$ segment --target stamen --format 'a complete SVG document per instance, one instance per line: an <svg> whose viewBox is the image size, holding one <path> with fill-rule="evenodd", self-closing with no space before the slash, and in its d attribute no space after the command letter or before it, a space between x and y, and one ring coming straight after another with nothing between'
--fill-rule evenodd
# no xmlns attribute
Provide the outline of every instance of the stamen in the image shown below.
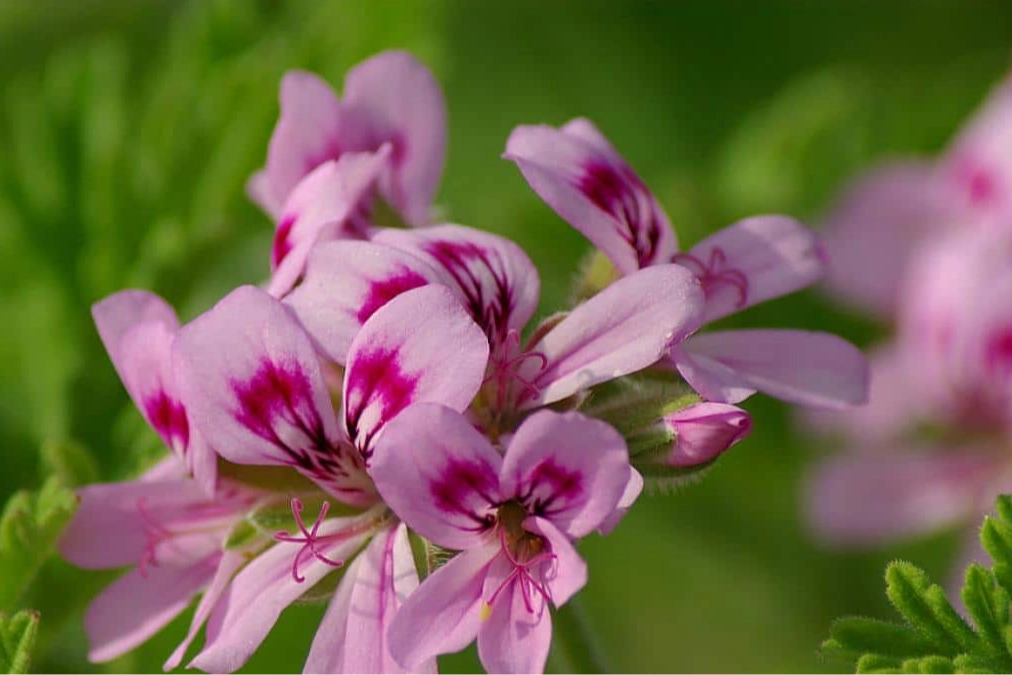
<svg viewBox="0 0 1012 675"><path fill-rule="evenodd" d="M530 359L538 360L538 375L548 366L547 356L537 351L520 351L520 333L515 329L510 329L504 338L494 350L490 362L489 375L484 379L482 385L496 381L496 402L499 408L505 407L510 391L510 385L514 380L520 384L519 400L536 396L540 390L533 381L520 375L519 371L523 363Z"/></svg>
<svg viewBox="0 0 1012 675"><path fill-rule="evenodd" d="M546 576L549 580L554 579L557 574L557 556L549 551L543 551L525 561L521 561L512 551L507 540L505 530L500 528L499 532L501 548L512 566L512 570L499 585L486 603L490 607L495 602L502 590L515 581L520 584L520 588L526 610L531 614L535 613L533 591L537 591L545 602L554 602L550 590L543 582L536 579L530 570L548 559L553 563ZM538 610L539 616L544 610L544 603Z"/></svg>
<svg viewBox="0 0 1012 675"><path fill-rule="evenodd" d="M319 551L318 547L321 542L328 543L334 541L335 536L319 536L318 531L329 510L329 502L323 502L318 515L311 529L307 529L302 518L303 505L300 499L294 497L291 501L292 512L300 531L305 536L299 536L285 531L275 532L274 539L279 542L294 543L299 543L303 545L295 556L292 568L292 577L298 583L305 582L305 577L299 574L298 568L303 559L304 553L308 550L315 557L322 562L333 567L339 567L343 565L343 561L331 560Z"/></svg>
<svg viewBox="0 0 1012 675"><path fill-rule="evenodd" d="M747 303L749 284L747 276L736 268L727 267L727 256L721 247L715 247L711 250L708 262L704 262L694 255L687 253L677 253L672 258L672 262L689 268L697 277L703 286L705 295L709 298L715 293L716 289L723 285L731 286L737 291L738 297L736 305L739 309Z"/></svg>
<svg viewBox="0 0 1012 675"><path fill-rule="evenodd" d="M173 533L157 521L145 507L145 497L139 497L136 502L136 508L145 524L144 529L144 535L146 539L146 544L138 564L138 570L143 578L147 578L147 569L149 565L158 566L156 551L159 544L173 536Z"/></svg>

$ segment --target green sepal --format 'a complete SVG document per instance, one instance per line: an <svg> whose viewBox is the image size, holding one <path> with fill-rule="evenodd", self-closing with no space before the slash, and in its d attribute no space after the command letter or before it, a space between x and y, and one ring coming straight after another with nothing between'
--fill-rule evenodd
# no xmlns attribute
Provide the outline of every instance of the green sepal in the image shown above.
<svg viewBox="0 0 1012 675"><path fill-rule="evenodd" d="M409 542L417 571L422 581L442 566L452 558L455 552L438 546L409 529Z"/></svg>
<svg viewBox="0 0 1012 675"><path fill-rule="evenodd" d="M224 543L225 550L241 550L249 547L259 540L263 539L264 533L245 518L236 524L229 532Z"/></svg>
<svg viewBox="0 0 1012 675"><path fill-rule="evenodd" d="M10 609L26 588L50 554L65 526L69 521L77 506L77 496L63 485L57 477L50 477L38 492L20 491L10 497L0 519L0 610Z"/></svg>
<svg viewBox="0 0 1012 675"><path fill-rule="evenodd" d="M31 655L36 639L40 617L36 611L22 610L11 616L0 612L0 673L17 674L29 672Z"/></svg>
<svg viewBox="0 0 1012 675"><path fill-rule="evenodd" d="M699 481L716 464L718 457L708 462L690 467L676 467L663 464L657 461L648 461L655 458L647 457L638 457L633 459L632 464L641 474L644 480L644 490L649 494L671 494L684 487Z"/></svg>
<svg viewBox="0 0 1012 675"><path fill-rule="evenodd" d="M615 379L592 388L580 408L581 413L601 419L617 429L625 438L634 437L645 430L653 428L664 415L686 407L701 400L677 373L664 369L656 368L646 370L636 374Z"/></svg>
<svg viewBox="0 0 1012 675"><path fill-rule="evenodd" d="M285 493L294 496L300 496L304 494L319 494L319 488L309 479L287 467L247 465L221 461L218 464L219 476L233 480L255 488L266 489L276 493ZM335 508L341 504L332 499L331 508Z"/></svg>
<svg viewBox="0 0 1012 675"><path fill-rule="evenodd" d="M619 278L618 271L608 257L597 248L591 250L581 262L574 286L572 297L572 305L577 304L597 294Z"/></svg>
<svg viewBox="0 0 1012 675"><path fill-rule="evenodd" d="M308 589L295 602L299 604L317 604L329 602L332 600L338 586L346 573L347 568L347 564L333 569L328 573L318 582ZM352 556L349 556L349 562ZM293 556L295 551L293 548Z"/></svg>

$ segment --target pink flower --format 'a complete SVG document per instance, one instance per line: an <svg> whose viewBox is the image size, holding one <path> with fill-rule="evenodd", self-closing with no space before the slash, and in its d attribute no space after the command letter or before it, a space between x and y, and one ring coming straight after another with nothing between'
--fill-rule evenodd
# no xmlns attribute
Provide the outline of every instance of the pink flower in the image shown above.
<svg viewBox="0 0 1012 675"><path fill-rule="evenodd" d="M694 466L710 462L750 433L752 424L750 415L740 408L727 404L703 402L666 414L662 419L662 424L675 435L675 441L667 460L672 466L687 467Z"/></svg>
<svg viewBox="0 0 1012 675"><path fill-rule="evenodd" d="M489 433L526 410L563 400L593 385L646 368L661 359L669 348L698 327L703 309L703 297L697 280L686 270L674 264L641 270L619 281L563 316L552 317L534 330L525 344L519 335L536 310L539 297L539 277L530 259L517 245L501 237L452 224L413 230L383 230L369 242L331 242L318 246L311 255L303 283L285 299L331 359L342 363L350 341L370 315L391 298L421 285L440 284L450 289L485 333L491 348L489 367L474 412Z"/></svg>
<svg viewBox="0 0 1012 675"><path fill-rule="evenodd" d="M1012 78L1000 84L937 160L905 160L889 162L860 177L840 195L824 220L825 243L831 262L827 271L827 287L834 295L859 309L887 318L900 307L899 295L906 266L917 246L947 231L1007 219L1012 212Z"/></svg>
<svg viewBox="0 0 1012 675"><path fill-rule="evenodd" d="M705 322L712 322L760 302L804 288L820 278L824 267L823 254L813 234L794 220L780 216L764 216L745 219L705 239L686 252L680 252L668 219L648 188L591 122L578 118L557 129L546 126L521 126L514 130L507 143L505 157L515 162L531 186L559 215L599 247L623 276L645 267L676 263L686 267L700 280L706 296ZM864 402L867 388L867 365L861 353L848 343L830 334L785 330L710 331L690 338L671 349L671 361L685 379L707 400L738 403L758 390L798 404L840 407Z"/></svg>
<svg viewBox="0 0 1012 675"><path fill-rule="evenodd" d="M907 265L900 295L902 302L897 337L874 354L872 398L867 409L833 417L823 414L813 422L818 430L843 436L848 453L819 463L807 485L807 514L814 531L824 541L841 546L872 545L959 525L976 527L997 496L1012 487L1012 464L1004 453L1012 425L1012 322L1012 228L983 226L950 232L920 245ZM965 559L983 559L973 535Z"/></svg>
<svg viewBox="0 0 1012 675"><path fill-rule="evenodd" d="M171 457L134 482L90 485L79 490L80 506L59 543L61 555L73 564L88 569L112 569L134 564L135 568L106 588L91 604L84 620L90 646L89 658L94 662L109 661L141 644L185 610L196 595L205 592L186 638L165 666L174 667L210 613L225 584L246 559L242 551L224 551L222 545L231 530L263 494L224 479L211 497L194 481L184 477L184 466Z"/></svg>
<svg viewBox="0 0 1012 675"><path fill-rule="evenodd" d="M171 352L179 327L175 312L164 300L146 291L128 290L119 292L95 304L91 311L100 337L128 393L146 420L191 472L209 495L213 494L216 477L216 456L191 425L187 411L180 398L176 376L171 360Z"/></svg>
<svg viewBox="0 0 1012 675"><path fill-rule="evenodd" d="M552 636L548 603L560 607L587 582L586 566L571 543L601 526L616 511L632 475L623 438L605 423L574 413L538 412L526 419L515 432L503 456L460 414L439 405L423 404L411 406L392 423L377 445L372 474L384 499L412 529L438 545L463 552L432 574L406 601L389 628L390 653L405 667L413 668L436 655L460 650L477 637L480 660L489 672L542 672Z"/></svg>
<svg viewBox="0 0 1012 675"><path fill-rule="evenodd" d="M327 83L314 74L294 70L283 77L280 90L280 116L270 141L266 167L250 179L248 190L252 198L280 222L284 222L282 209L299 183L316 168L330 160L340 160L350 153L375 152L385 145L390 148L377 183L383 196L411 225L423 225L429 220L429 209L442 173L446 141L446 110L440 87L429 70L407 52L387 51L370 58L349 71L346 77L343 100L339 100Z"/></svg>
<svg viewBox="0 0 1012 675"><path fill-rule="evenodd" d="M285 305L257 288L241 287L183 329L175 346L182 395L195 424L225 460L237 463L295 468L337 502L366 509L357 515L328 518L329 502L323 501L311 526L302 519L302 501L291 500L299 531L276 534L277 544L263 552L236 575L211 615L207 643L192 665L212 672L233 671L244 663L271 629L282 610L339 566L352 559L371 537L372 541L345 572L311 650L306 669L371 672L397 670L384 645L385 629L403 599L418 582L405 532L380 500L366 467L386 424L412 403L434 402L459 411L466 409L480 386L489 352L485 337L448 290L435 285L400 295L370 316L348 348L341 396L342 412L336 415L314 342ZM357 611L360 606L380 608L371 612Z"/></svg>

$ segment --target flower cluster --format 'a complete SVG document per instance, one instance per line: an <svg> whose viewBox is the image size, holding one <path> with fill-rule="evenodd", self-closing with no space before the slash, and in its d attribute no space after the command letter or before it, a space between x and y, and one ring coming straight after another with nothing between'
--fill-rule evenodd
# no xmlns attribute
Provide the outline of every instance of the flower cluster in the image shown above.
<svg viewBox="0 0 1012 675"><path fill-rule="evenodd" d="M870 545L964 523L975 528L998 494L1012 487L1012 468L1006 451L1012 438L1012 303L1004 285L1012 281L1012 81L1001 84L938 161L890 163L859 179L843 196L826 223L826 242L835 261L860 268L860 274L844 274L842 269L828 274L834 294L871 313L893 317L893 336L873 352L870 406L841 415L813 414L808 417L818 431L843 436L850 452L824 461L809 480L808 514L817 533L829 542L844 545ZM967 564L985 559L975 532L968 532L955 589Z"/></svg>
<svg viewBox="0 0 1012 675"><path fill-rule="evenodd" d="M565 604L587 581L587 568L574 545L581 537L611 530L639 496L647 476L704 467L751 430L749 414L734 405L759 389L790 401L836 407L862 402L868 374L857 349L832 335L776 330L697 332L705 324L816 281L825 259L812 234L792 219L776 216L747 219L680 253L665 213L641 181L590 122L578 119L561 128L519 127L505 149L538 194L608 255L615 267L582 303L530 326L540 300L538 271L520 247L498 235L430 220L444 158L447 112L432 73L406 53L387 51L349 71L341 98L311 73L291 72L281 81L280 118L271 138L266 165L249 183L250 196L275 220L270 277L262 287L241 286L185 326L163 300L145 291L122 291L96 304L93 313L103 342L132 399L172 454L134 482L83 487L80 508L60 545L66 559L87 568L134 567L97 597L85 617L93 661L109 660L143 642L201 596L185 640L164 665L176 667L205 623L206 641L189 666L229 673L247 662L288 604L310 597L329 603L305 663L307 672L434 672L436 656L476 643L488 670L540 672L551 642L551 608ZM383 227L380 214L392 214L406 227Z"/></svg>

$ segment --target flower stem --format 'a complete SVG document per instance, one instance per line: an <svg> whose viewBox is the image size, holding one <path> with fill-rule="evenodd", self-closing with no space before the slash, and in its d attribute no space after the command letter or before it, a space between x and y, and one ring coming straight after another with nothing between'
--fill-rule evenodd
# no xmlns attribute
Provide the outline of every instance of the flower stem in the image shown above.
<svg viewBox="0 0 1012 675"><path fill-rule="evenodd" d="M561 673L606 673L610 671L602 654L601 644L588 621L580 597L573 598L553 615L553 639L548 666L551 671Z"/></svg>

